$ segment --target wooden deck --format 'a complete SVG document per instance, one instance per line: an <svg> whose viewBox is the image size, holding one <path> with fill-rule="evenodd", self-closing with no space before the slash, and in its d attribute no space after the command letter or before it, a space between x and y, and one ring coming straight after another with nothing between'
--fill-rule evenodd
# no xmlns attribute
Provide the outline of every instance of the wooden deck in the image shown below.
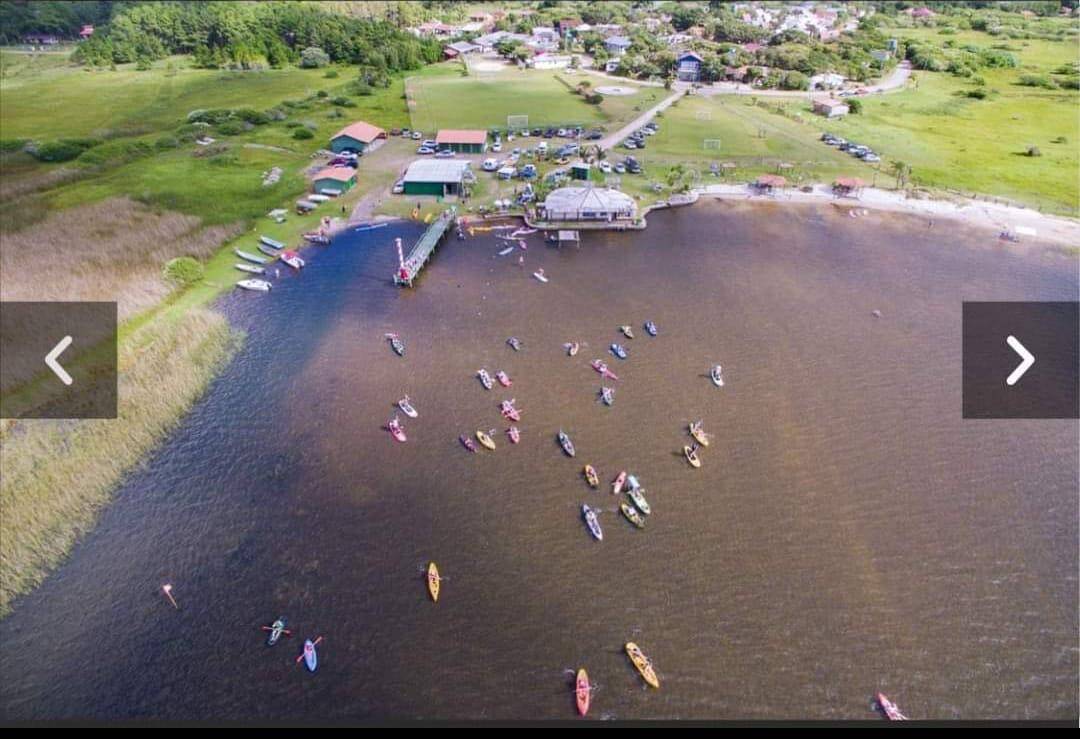
<svg viewBox="0 0 1080 739"><path fill-rule="evenodd" d="M403 258L394 275L394 283L400 286L411 286L423 268L430 259L436 248L445 236L455 219L456 213L455 208L449 208L433 221L409 252L408 256Z"/></svg>

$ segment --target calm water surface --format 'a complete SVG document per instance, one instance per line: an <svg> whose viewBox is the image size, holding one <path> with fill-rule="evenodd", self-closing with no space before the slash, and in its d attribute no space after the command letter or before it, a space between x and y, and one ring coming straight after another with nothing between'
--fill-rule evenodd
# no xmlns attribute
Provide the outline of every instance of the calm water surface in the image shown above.
<svg viewBox="0 0 1080 739"><path fill-rule="evenodd" d="M581 249L553 250L532 238L523 271L491 233L445 244L414 290L392 288L393 236L416 237L415 224L344 235L265 295L230 295L222 307L248 335L243 349L164 447L130 478L70 560L0 623L3 713L7 718L572 718L569 670L585 665L598 686L590 718L871 718L870 696L882 689L913 718L1077 718L1078 424L1074 421L963 421L960 398L961 300L1077 300L1077 260L913 219L879 214L851 220L831 208L705 203L653 217L643 234L585 234ZM645 531L634 530L618 515L616 497L587 488L579 472L589 461L607 482L622 468L638 474L654 509ZM637 641L658 667L663 689L646 690L621 651L627 639ZM713 437L698 471L680 457L688 422L699 417ZM382 427L407 391L421 416L404 422L410 442L396 445ZM602 355L620 375L614 408L597 403L600 381L587 362ZM523 412L521 445L508 445L496 402L514 396ZM495 428L498 451L467 455L457 436ZM433 558L447 577L439 604L428 601L420 571ZM294 664L304 637L324 635L317 674ZM589 539L579 514L583 501L603 509L604 542ZM295 635L269 650L259 627L284 614ZM621 323L638 328L624 363L605 353ZM512 389L486 392L474 377L480 366L510 373ZM553 437L560 427L573 436L579 457L564 458ZM397 330L409 345L404 360L392 354L382 334ZM728 386L716 390L705 374L722 362ZM158 590L172 581L181 609L173 611ZM571 339L586 343L575 359L560 348ZM656 339L638 329L648 318L661 326ZM544 286L530 277L539 265L552 279ZM504 344L510 334L526 343L519 354Z"/></svg>

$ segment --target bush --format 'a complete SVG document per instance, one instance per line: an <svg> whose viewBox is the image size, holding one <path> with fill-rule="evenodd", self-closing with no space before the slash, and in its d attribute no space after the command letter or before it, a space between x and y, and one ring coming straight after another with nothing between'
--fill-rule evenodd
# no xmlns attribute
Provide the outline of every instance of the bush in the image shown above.
<svg viewBox="0 0 1080 739"><path fill-rule="evenodd" d="M78 164L90 166L120 165L153 154L154 149L150 144L140 141L114 140L87 150L78 157Z"/></svg>
<svg viewBox="0 0 1080 739"><path fill-rule="evenodd" d="M339 77L339 72L335 69L330 69L325 72L324 77L330 79L334 79Z"/></svg>
<svg viewBox="0 0 1080 739"><path fill-rule="evenodd" d="M233 111L229 109L197 109L190 112L187 117L187 123L198 123L215 124L223 122L232 117Z"/></svg>
<svg viewBox="0 0 1080 739"><path fill-rule="evenodd" d="M374 91L372 86L364 82L358 81L351 85L354 94L362 96L368 96L372 95Z"/></svg>
<svg viewBox="0 0 1080 739"><path fill-rule="evenodd" d="M84 152L101 143L99 139L61 139L28 146L28 152L40 161L49 162L60 162L67 161L77 158Z"/></svg>
<svg viewBox="0 0 1080 739"><path fill-rule="evenodd" d="M269 121L281 121L287 119L287 113L279 108L273 108L266 111L265 114Z"/></svg>
<svg viewBox="0 0 1080 739"><path fill-rule="evenodd" d="M343 107L356 107L357 104L349 98L339 96L331 99L331 103L336 106Z"/></svg>
<svg viewBox="0 0 1080 739"><path fill-rule="evenodd" d="M255 125L263 125L270 122L269 116L265 113L249 108L241 108L232 111L232 116L247 123Z"/></svg>
<svg viewBox="0 0 1080 739"><path fill-rule="evenodd" d="M178 148L180 145L179 139L173 136L167 135L160 137L155 141L154 146L157 150L161 151Z"/></svg>
<svg viewBox="0 0 1080 739"><path fill-rule="evenodd" d="M1052 78L1046 75L1034 74L1022 74L1017 83L1023 86L1035 87L1039 87L1047 89L1056 89L1057 85Z"/></svg>
<svg viewBox="0 0 1080 739"><path fill-rule="evenodd" d="M22 150L29 141L28 139L4 139L0 141L0 152L8 153Z"/></svg>
<svg viewBox="0 0 1080 739"><path fill-rule="evenodd" d="M166 281L177 286L185 286L194 284L203 278L205 270L202 264L192 257L186 256L169 260L163 267L163 276Z"/></svg>
<svg viewBox="0 0 1080 739"><path fill-rule="evenodd" d="M300 65L303 68L316 68L328 66L330 62L329 55L322 49L318 47L308 47L302 50Z"/></svg>
<svg viewBox="0 0 1080 739"><path fill-rule="evenodd" d="M985 99L989 96L989 92L985 89L980 87L972 90L965 91L964 94L967 98L981 100Z"/></svg>
<svg viewBox="0 0 1080 739"><path fill-rule="evenodd" d="M227 136L233 136L238 135L244 131L243 125L238 121L233 121L226 121L217 126L216 130L220 135Z"/></svg>
<svg viewBox="0 0 1080 739"><path fill-rule="evenodd" d="M316 94L316 97L320 99L324 99L328 97L328 95L327 91L323 90L318 90Z"/></svg>
<svg viewBox="0 0 1080 739"><path fill-rule="evenodd" d="M1025 155L1029 157L1041 157L1041 151L1037 146L1031 145L1026 148Z"/></svg>
<svg viewBox="0 0 1080 739"><path fill-rule="evenodd" d="M852 114L860 114L863 109L863 103L861 100L854 98L848 98L847 103L849 109Z"/></svg>
<svg viewBox="0 0 1080 739"><path fill-rule="evenodd" d="M292 138L300 140L305 140L314 138L314 133L310 129L303 127L298 127L293 131Z"/></svg>
<svg viewBox="0 0 1080 739"><path fill-rule="evenodd" d="M589 104L595 105L599 105L603 100L603 96L598 93L592 93L585 96L585 101Z"/></svg>

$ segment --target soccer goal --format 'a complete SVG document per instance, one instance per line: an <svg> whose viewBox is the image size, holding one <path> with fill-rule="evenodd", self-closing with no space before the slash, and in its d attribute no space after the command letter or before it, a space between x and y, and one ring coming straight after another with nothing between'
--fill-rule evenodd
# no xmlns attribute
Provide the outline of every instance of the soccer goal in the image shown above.
<svg viewBox="0 0 1080 739"><path fill-rule="evenodd" d="M721 139L703 139L703 150L712 150L717 151L721 149Z"/></svg>
<svg viewBox="0 0 1080 739"><path fill-rule="evenodd" d="M529 125L529 119L528 115L507 115L507 130L511 132L515 132L528 129Z"/></svg>
<svg viewBox="0 0 1080 739"><path fill-rule="evenodd" d="M697 120L705 121L712 120L711 110L707 109L700 109L695 112L695 116Z"/></svg>

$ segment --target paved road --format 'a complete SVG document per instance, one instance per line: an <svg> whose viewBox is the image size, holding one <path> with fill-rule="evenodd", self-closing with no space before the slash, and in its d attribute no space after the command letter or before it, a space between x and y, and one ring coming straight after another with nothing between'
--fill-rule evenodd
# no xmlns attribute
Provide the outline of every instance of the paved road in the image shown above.
<svg viewBox="0 0 1080 739"><path fill-rule="evenodd" d="M706 97L726 94L741 95L750 95L760 97L783 97L790 98L827 97L836 93L825 91L810 92L806 91L791 91L755 88L749 85L727 82L718 82L700 88L696 93ZM875 84L861 87L869 93L881 93L898 89L903 89L912 72L910 62L903 60L886 78Z"/></svg>

